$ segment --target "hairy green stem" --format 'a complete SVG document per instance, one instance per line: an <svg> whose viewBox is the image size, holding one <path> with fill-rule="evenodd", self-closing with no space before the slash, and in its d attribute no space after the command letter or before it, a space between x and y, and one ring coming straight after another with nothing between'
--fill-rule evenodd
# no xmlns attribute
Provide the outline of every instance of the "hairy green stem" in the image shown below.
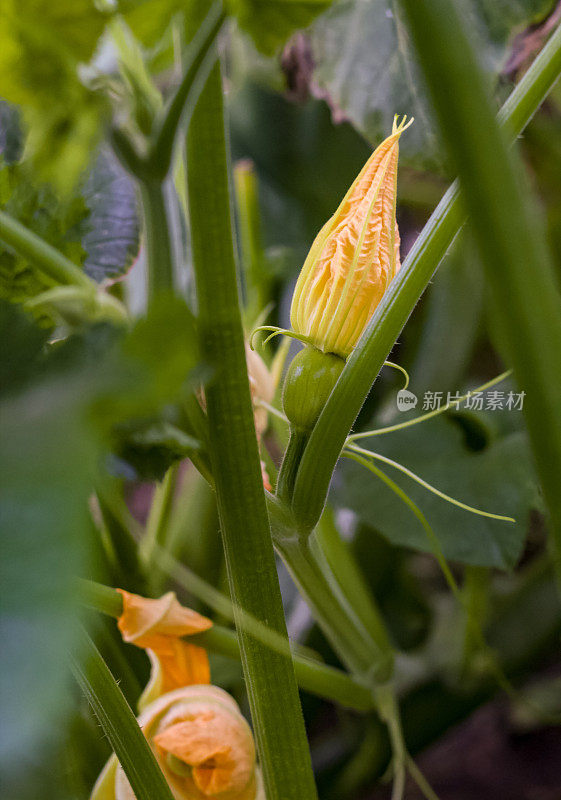
<svg viewBox="0 0 561 800"><path fill-rule="evenodd" d="M153 753L120 689L90 637L83 631L80 641L80 653L71 655L71 667L77 681L90 704L119 760L129 781L137 800L173 800L171 790L158 765Z"/></svg>
<svg viewBox="0 0 561 800"><path fill-rule="evenodd" d="M310 528L316 524L322 512L332 474L348 434L375 379L414 307L464 220L459 200L459 188L456 181L447 191L420 234L398 273L384 295L364 334L351 355L311 435L299 468L294 492L292 508L299 523ZM561 34L558 29L508 98L499 115L501 123L513 139L520 133L536 111L558 77L561 66Z"/></svg>
<svg viewBox="0 0 561 800"><path fill-rule="evenodd" d="M242 610L252 615L286 639L286 630L267 513L248 380L231 225L221 75L218 65L212 72L193 114L187 140L188 196L199 315L199 328L202 356L214 373L205 390L209 431L209 451L216 492L231 594L234 605L243 666L267 797L271 800L311 800L317 796L304 724L290 655L272 651L244 629Z"/></svg>

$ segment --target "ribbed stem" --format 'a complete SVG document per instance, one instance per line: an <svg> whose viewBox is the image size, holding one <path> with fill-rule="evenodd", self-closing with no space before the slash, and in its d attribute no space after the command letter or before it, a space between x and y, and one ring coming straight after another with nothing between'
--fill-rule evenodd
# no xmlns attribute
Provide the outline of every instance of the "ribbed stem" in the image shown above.
<svg viewBox="0 0 561 800"><path fill-rule="evenodd" d="M290 655L270 650L246 630L240 609L254 616L286 639L286 630L267 513L248 380L231 225L222 90L220 69L216 67L212 72L193 114L187 140L187 165L190 220L199 312L199 332L203 359L214 373L205 389L209 431L209 452L216 491L229 581L253 722L268 800L312 800L317 797L304 724Z"/></svg>

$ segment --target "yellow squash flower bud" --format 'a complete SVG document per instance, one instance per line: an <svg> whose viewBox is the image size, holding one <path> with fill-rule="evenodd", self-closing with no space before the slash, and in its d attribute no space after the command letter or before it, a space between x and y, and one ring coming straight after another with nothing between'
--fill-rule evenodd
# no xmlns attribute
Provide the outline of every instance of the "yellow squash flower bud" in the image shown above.
<svg viewBox="0 0 561 800"><path fill-rule="evenodd" d="M346 359L358 341L390 282L400 268L400 240L396 222L396 187L399 137L412 122L405 124L405 117L398 126L396 116L391 135L378 146L348 191L336 212L318 234L307 257L296 285L291 308L291 324L294 332L322 351L335 354Z"/></svg>
<svg viewBox="0 0 561 800"><path fill-rule="evenodd" d="M219 687L203 685L174 690L164 695L145 708L138 721L170 786L175 800L204 800L209 797L218 800L266 800L260 772L256 764L256 752L251 730L234 699ZM136 800L131 787L115 756L112 756L98 780L90 800Z"/></svg>

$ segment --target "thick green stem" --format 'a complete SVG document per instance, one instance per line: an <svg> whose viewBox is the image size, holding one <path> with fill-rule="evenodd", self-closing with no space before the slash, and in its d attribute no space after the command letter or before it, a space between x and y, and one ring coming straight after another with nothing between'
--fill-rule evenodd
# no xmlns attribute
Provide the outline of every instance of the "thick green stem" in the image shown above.
<svg viewBox="0 0 561 800"><path fill-rule="evenodd" d="M407 320L465 218L460 206L458 184L454 183L445 194L410 251L398 274L390 284L364 334L351 355L312 433L299 468L293 499L293 510L300 523L310 527L316 524L321 514L334 468L355 419L375 379ZM561 67L561 32L558 30L512 92L499 115L500 121L513 139L521 132L537 109L557 78Z"/></svg>
<svg viewBox="0 0 561 800"><path fill-rule="evenodd" d="M91 639L84 631L80 641L80 655L71 657L71 667L77 681L82 689L125 772L137 800L173 800L172 793L140 728L132 712L116 682Z"/></svg>
<svg viewBox="0 0 561 800"><path fill-rule="evenodd" d="M0 210L0 239L14 249L18 253L30 261L41 271L57 283L81 288L89 291L94 295L98 289L95 282L91 279L78 267L53 247L24 226L18 221Z"/></svg>
<svg viewBox="0 0 561 800"><path fill-rule="evenodd" d="M507 149L505 138L493 118L492 105L471 44L462 27L459 14L450 0L401 0L433 102L441 131L459 172L463 200L470 217L490 290L491 306L506 355L512 365L519 387L524 390L524 410L538 472L550 514L558 573L561 581L561 494L558 487L561 470L561 427L559 423L561 404L561 296L541 223L531 201L531 193L516 153ZM561 70L561 29L560 25L549 43L556 55L557 75ZM431 30L430 44L425 36L427 28Z"/></svg>
<svg viewBox="0 0 561 800"><path fill-rule="evenodd" d="M389 637L375 598L372 594L364 578L363 573L356 562L351 550L341 536L335 524L332 511L328 508L324 513L310 540L311 547L318 559L320 552L328 563L339 585L347 596L352 607L382 651L389 654L392 649Z"/></svg>
<svg viewBox="0 0 561 800"><path fill-rule="evenodd" d="M285 638L286 629L266 508L247 372L231 226L221 75L218 65L212 72L192 117L187 142L188 189L193 256L197 289L201 351L205 361L213 371L213 377L205 388L209 429L209 451L216 492L230 586L252 716L268 800L310 800L317 796L293 667L289 654L274 652L245 630L240 609L254 616Z"/></svg>
<svg viewBox="0 0 561 800"><path fill-rule="evenodd" d="M310 658L294 653L294 667L299 686L304 690L351 709L364 712L374 710L375 704L371 690L357 679L336 668L328 666ZM122 597L115 589L87 580L80 580L79 591L82 602L90 608L115 618L119 617L122 612ZM241 658L240 647L236 633L225 627L215 625L207 631L187 638L190 642L198 644L212 652L227 656L237 660Z"/></svg>
<svg viewBox="0 0 561 800"><path fill-rule="evenodd" d="M144 232L146 248L148 275L148 297L150 303L160 294L174 291L174 274L171 239L163 182L158 180L143 180L140 184L144 224Z"/></svg>
<svg viewBox="0 0 561 800"><path fill-rule="evenodd" d="M385 641L376 642L344 595L326 561L319 552L313 553L309 538L276 538L276 547L286 564L294 580L311 608L314 617L324 632L338 656L348 669L371 684L385 683L391 676L393 665L393 651Z"/></svg>

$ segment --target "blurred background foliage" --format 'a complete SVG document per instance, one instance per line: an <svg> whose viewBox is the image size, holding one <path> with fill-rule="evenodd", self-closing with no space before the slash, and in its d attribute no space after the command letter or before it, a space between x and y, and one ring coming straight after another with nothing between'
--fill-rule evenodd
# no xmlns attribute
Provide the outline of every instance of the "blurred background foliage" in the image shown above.
<svg viewBox="0 0 561 800"><path fill-rule="evenodd" d="M66 672L76 609L74 577L79 574L136 591L159 591L171 584L191 605L223 622L202 597L153 566L147 575L137 548L147 522L155 483L171 464L182 461L168 523L168 551L215 587L226 588L214 496L186 459L202 447L185 422L182 401L206 374L197 356L191 318L183 301L165 300L125 334L106 323L91 325L47 305L33 306L33 319L20 306L55 285L11 248L0 245L2 400L2 758L8 797L25 800L37 797L86 798L109 748ZM249 209L238 200L237 215L248 329L269 303L269 323L287 326L292 287L314 235L334 209L375 144L389 132L394 113L415 115L416 123L402 140L398 213L403 258L451 179L403 23L391 0L230 1L231 30L221 43L233 163L244 161L257 190L252 248L244 239L243 223ZM8 0L0 37L0 205L139 313L146 303L136 188L111 151L107 123L116 118L142 142L153 114L176 81L182 28L201 13L197 3L183 0L122 0L117 20L113 2ZM557 797L561 787L559 741L537 713L502 699L472 714L497 693L486 652L468 638L463 612L453 602L438 571L423 528L391 492L358 465L345 463L336 472L331 498L334 521L360 566L365 588L378 600L398 650L405 733L413 753L427 747L426 770L444 800L503 798ZM515 526L471 515L397 478L425 514L470 603L484 621L489 646L510 676L526 680L554 712L553 680L561 666L555 652L561 621L544 535L543 509L521 412L461 410L381 439L377 449L462 501L517 518ZM463 392L499 374L505 367L468 226L455 241L390 356L410 371L412 392ZM387 766L388 746L381 723L302 695L321 798L386 797L373 786ZM561 7L551 0L462 0L461 7L499 105L561 19ZM556 263L561 265L561 87L558 83L519 141L530 179L540 201ZM132 705L148 673L142 654L119 641L112 622L91 615L97 643ZM279 564L290 633L334 664L336 659ZM398 422L396 375L384 370L360 415L357 430ZM191 296L189 238L180 191L167 187L182 288ZM244 699L240 665L213 655L213 680ZM473 794L461 794L462 758L475 726L480 748L499 755L495 765L475 759L464 771ZM276 422L265 437L271 463L278 463L285 433ZM498 773L511 770L517 751L522 769L497 793Z"/></svg>

